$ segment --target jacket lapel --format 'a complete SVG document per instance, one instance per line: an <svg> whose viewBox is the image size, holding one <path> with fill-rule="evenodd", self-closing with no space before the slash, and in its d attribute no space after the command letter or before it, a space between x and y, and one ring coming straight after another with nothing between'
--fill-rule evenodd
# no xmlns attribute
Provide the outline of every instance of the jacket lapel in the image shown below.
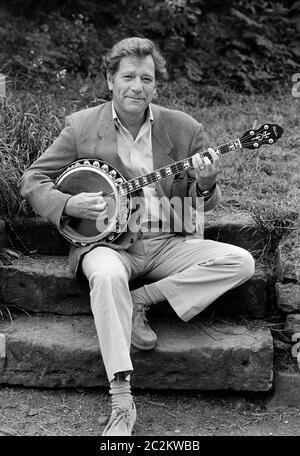
<svg viewBox="0 0 300 456"><path fill-rule="evenodd" d="M171 157L170 153L173 149L173 145L168 134L167 130L160 111L155 105L151 105L152 110L154 119L152 127L152 142L153 162L154 170L164 167L176 161ZM170 177L160 182L156 182L156 188L159 196L167 195L169 198L174 178L174 176L170 176Z"/></svg>
<svg viewBox="0 0 300 456"><path fill-rule="evenodd" d="M114 121L112 115L112 102L108 102L110 103L106 103L100 115L98 126L98 136L99 142L96 149L96 154L103 160L115 168L127 179L131 178L130 172L126 169L120 156L118 152L116 130Z"/></svg>
<svg viewBox="0 0 300 456"><path fill-rule="evenodd" d="M99 142L96 149L96 154L103 160L117 169L127 180L134 177L125 166L118 152L116 131L114 121L112 115L112 101L105 104L99 118L98 127L97 125ZM173 145L168 134L167 130L160 111L155 105L151 105L154 120L152 127L152 141L153 163L154 170L164 167L174 162L170 154L173 149ZM174 178L174 175L160 182L156 182L156 186L159 196L170 196L170 193Z"/></svg>

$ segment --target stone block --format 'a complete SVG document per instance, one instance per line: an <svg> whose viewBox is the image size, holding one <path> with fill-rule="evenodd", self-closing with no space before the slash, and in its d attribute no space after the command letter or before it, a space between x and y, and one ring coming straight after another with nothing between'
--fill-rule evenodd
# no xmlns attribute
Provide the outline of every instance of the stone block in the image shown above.
<svg viewBox="0 0 300 456"><path fill-rule="evenodd" d="M293 335L298 334L300 334L300 313L298 314L291 314L287 316L284 331L285 329L285 332L291 339L292 340Z"/></svg>
<svg viewBox="0 0 300 456"><path fill-rule="evenodd" d="M220 212L217 210L205 214L205 238L214 240L239 246L250 251L259 250L263 249L265 242L265 234L257 225L251 215L243 213L236 214Z"/></svg>
<svg viewBox="0 0 300 456"><path fill-rule="evenodd" d="M274 406L283 406L300 407L300 372L278 372L274 371L274 393L272 398L268 405L271 407Z"/></svg>
<svg viewBox="0 0 300 456"><path fill-rule="evenodd" d="M37 252L35 253L50 255L67 255L68 253L70 244L62 237L56 228L47 221L38 217L28 217L26 218L16 218L7 222L7 229L9 242L11 247L24 253ZM262 249L265 241L265 235L257 226L252 218L249 214L228 214L212 212L205 214L205 238L215 240L240 246L250 251Z"/></svg>
<svg viewBox="0 0 300 456"><path fill-rule="evenodd" d="M87 281L81 283L73 277L69 271L67 257L51 256L52 257L43 255L38 257L30 256L22 256L20 259L12 261L11 264L0 268L0 298L6 303L17 306L29 312L43 312L58 313L66 315L73 314L86 314L90 313L89 295L89 290Z"/></svg>
<svg viewBox="0 0 300 456"><path fill-rule="evenodd" d="M277 304L280 309L284 312L289 313L296 312L300 313L300 284L292 283L293 282L287 283L283 283L277 282L275 286L277 299Z"/></svg>
<svg viewBox="0 0 300 456"><path fill-rule="evenodd" d="M12 261L10 265L0 268L0 280L2 284L0 295L4 302L17 305L29 312L46 312L57 313L65 315L90 313L89 287L87 280L78 281L69 272L67 257L51 256L39 255L41 256L23 256L19 259ZM205 314L215 313L219 315L233 316L242 315L248 318L263 318L266 312L267 302L267 290L268 282L264 271L258 268L255 275L246 283L225 294L208 308ZM150 315L168 318L174 313L167 303L162 303L152 308ZM141 286L145 283L141 279L135 282L135 286Z"/></svg>
<svg viewBox="0 0 300 456"><path fill-rule="evenodd" d="M7 234L9 246L23 253L29 254L32 253L36 253L48 255L68 255L70 244L61 235L55 226L43 219L38 217L31 217L29 218L17 218L8 222L7 223Z"/></svg>
<svg viewBox="0 0 300 456"><path fill-rule="evenodd" d="M280 241L277 249L276 262L276 268L277 276L279 281L291 281L300 284L300 237L297 233L293 232Z"/></svg>
<svg viewBox="0 0 300 456"><path fill-rule="evenodd" d="M272 388L273 374L273 341L269 330L257 328L251 330L245 326L228 322L216 323L204 328L196 323L184 323L156 322L153 327L158 336L158 346L153 350L145 352L132 348L131 354L134 370L132 377L132 388L164 390L168 389L181 390L220 390L229 389L239 391L268 391ZM85 387L108 386L106 375L101 358L97 336L92 315L71 317L46 315L29 317L25 315L11 323L1 322L0 331L6 335L6 362L0 373L0 384L42 387Z"/></svg>

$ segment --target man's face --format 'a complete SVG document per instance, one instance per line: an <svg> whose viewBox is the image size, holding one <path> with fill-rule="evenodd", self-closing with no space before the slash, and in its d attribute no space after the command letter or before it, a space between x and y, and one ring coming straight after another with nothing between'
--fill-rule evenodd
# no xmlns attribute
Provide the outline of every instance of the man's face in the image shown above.
<svg viewBox="0 0 300 456"><path fill-rule="evenodd" d="M108 75L108 85L110 90L112 90L115 109L119 115L125 117L129 115L131 117L135 115L139 118L145 111L145 110L151 101L156 91L155 66L154 61L151 55L149 55L143 58L131 57L124 57L121 59L118 71L113 75Z"/></svg>

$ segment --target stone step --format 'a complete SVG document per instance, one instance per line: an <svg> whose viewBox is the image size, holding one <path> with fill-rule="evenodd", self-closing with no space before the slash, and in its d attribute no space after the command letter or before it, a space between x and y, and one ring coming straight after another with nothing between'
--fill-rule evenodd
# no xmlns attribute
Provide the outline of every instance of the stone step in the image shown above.
<svg viewBox="0 0 300 456"><path fill-rule="evenodd" d="M284 283L277 282L275 286L277 300L278 308L286 313L296 313L294 312L300 313L300 284L290 282Z"/></svg>
<svg viewBox="0 0 300 456"><path fill-rule="evenodd" d="M54 225L41 218L37 217L26 218L22 217L6 221L6 230L8 246L26 254L31 253L36 253L48 255L68 255L70 245L60 234Z"/></svg>
<svg viewBox="0 0 300 456"><path fill-rule="evenodd" d="M145 352L132 348L131 354L135 370L132 380L133 388L151 389L220 390L229 389L239 391L267 391L271 389L273 378L273 341L269 329L259 328L259 323L248 327L231 322L220 322L204 326L198 322L181 323L157 322L152 326L158 336L159 343L155 350ZM6 321L0 323L0 329L2 344L0 363L0 384L21 385L33 387L89 387L108 386L107 380L99 349L98 340L92 316L65 316L37 315L30 317L23 315L12 322Z"/></svg>
<svg viewBox="0 0 300 456"><path fill-rule="evenodd" d="M279 406L300 407L300 372L279 372L274 372L274 394L271 400L268 405L268 407L274 407L278 408Z"/></svg>
<svg viewBox="0 0 300 456"><path fill-rule="evenodd" d="M90 313L89 299L89 288L87 282L82 283L75 279L69 271L68 264L68 257L64 256L48 256L44 255L36 256L28 256L24 255L17 259L12 260L10 265L0 267L0 281L2 285L0 293L0 298L6 303L18 306L23 309L29 312L45 312L62 314L66 315L77 314L86 314Z"/></svg>
<svg viewBox="0 0 300 456"><path fill-rule="evenodd" d="M239 246L253 252L262 250L264 248L266 241L266 235L260 227L256 223L249 213L232 213L232 209L230 212L226 211L222 207L218 207L212 212L205 213L205 238L214 240Z"/></svg>
<svg viewBox="0 0 300 456"><path fill-rule="evenodd" d="M3 302L18 306L29 312L43 312L56 313L64 315L83 314L90 314L89 295L89 288L86 280L80 282L71 275L68 268L68 259L64 256L50 256L42 255L28 256L24 255L17 259L12 260L10 264L0 268L0 279L1 283L0 298ZM237 288L226 293L208 308L206 312L215 312L219 315L235 316L240 315L251 318L264 318L268 309L268 294L269 280L265 271L259 265L255 274L249 281ZM153 308L152 315L169 316L175 314L169 305L160 305ZM143 282L135 282L132 287L142 286Z"/></svg>
<svg viewBox="0 0 300 456"><path fill-rule="evenodd" d="M8 242L8 246L24 253L36 253L48 255L67 255L69 250L69 243L61 236L56 228L48 222L43 219L36 217L31 218L19 218L5 222ZM233 214L216 213L212 212L205 215L205 238L217 240L221 242L230 243L245 248L250 251L258 250L263 248L265 235L257 226L251 216L247 214Z"/></svg>
<svg viewBox="0 0 300 456"><path fill-rule="evenodd" d="M284 329L287 336L289 336L291 341L295 343L299 340L300 340L300 313L295 313L297 314L291 314L287 315Z"/></svg>
<svg viewBox="0 0 300 456"><path fill-rule="evenodd" d="M281 239L279 243L277 248L276 263L276 273L279 281L284 282L292 282L296 284L300 285L300 236L293 231L282 239Z"/></svg>

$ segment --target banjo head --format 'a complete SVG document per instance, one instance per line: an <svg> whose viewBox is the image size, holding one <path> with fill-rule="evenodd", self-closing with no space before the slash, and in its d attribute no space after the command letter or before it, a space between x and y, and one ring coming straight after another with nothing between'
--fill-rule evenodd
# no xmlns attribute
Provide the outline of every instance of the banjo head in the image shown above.
<svg viewBox="0 0 300 456"><path fill-rule="evenodd" d="M113 242L123 233L126 228L130 214L131 204L131 199L129 195L123 195L122 197L118 191L118 185L127 180L114 168L103 161L92 159L84 159L72 163L57 179L55 183L58 190L64 193L75 195L84 192L93 193L102 191L107 207L105 211L100 213L98 219L94 220L71 217L67 217L59 230L64 237L74 245L83 246L93 244L100 241L108 243Z"/></svg>

